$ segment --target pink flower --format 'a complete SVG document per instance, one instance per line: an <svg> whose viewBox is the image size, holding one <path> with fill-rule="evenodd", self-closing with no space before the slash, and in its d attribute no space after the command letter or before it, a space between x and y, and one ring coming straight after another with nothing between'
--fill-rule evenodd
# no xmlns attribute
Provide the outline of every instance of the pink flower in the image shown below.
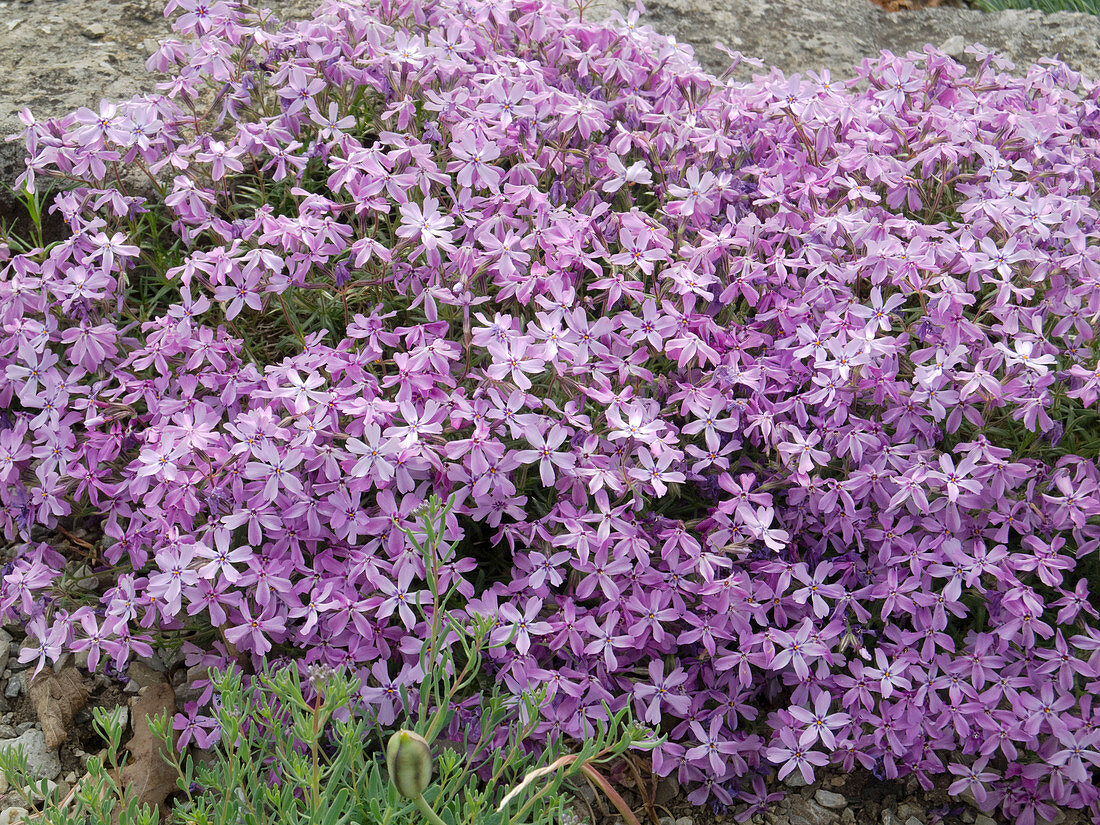
<svg viewBox="0 0 1100 825"><path fill-rule="evenodd" d="M797 768L806 784L814 783L814 766L822 767L828 763L828 758L826 754L810 750L798 742L793 731L787 728L780 730L779 737L783 745L770 747L766 751L766 757L772 762L780 765L778 773L778 779L783 780Z"/></svg>
<svg viewBox="0 0 1100 825"><path fill-rule="evenodd" d="M636 183L647 185L652 183L652 176L643 161L635 161L628 169L616 154L609 154L606 160L606 164L611 177L602 184L602 190L609 193L616 192L625 185Z"/></svg>
<svg viewBox="0 0 1100 825"><path fill-rule="evenodd" d="M568 431L562 426L556 424L544 435L535 430L526 433L525 438L534 449L517 451L515 455L516 460L525 463L539 461L539 471L542 484L549 488L553 486L555 481L554 468L573 469L576 464L575 454L556 450L568 436Z"/></svg>
<svg viewBox="0 0 1100 825"><path fill-rule="evenodd" d="M233 626L225 629L225 637L230 643L250 652L257 656L263 656L272 649L271 637L277 637L285 631L285 618L270 609L255 618L246 604L240 607L241 619Z"/></svg>

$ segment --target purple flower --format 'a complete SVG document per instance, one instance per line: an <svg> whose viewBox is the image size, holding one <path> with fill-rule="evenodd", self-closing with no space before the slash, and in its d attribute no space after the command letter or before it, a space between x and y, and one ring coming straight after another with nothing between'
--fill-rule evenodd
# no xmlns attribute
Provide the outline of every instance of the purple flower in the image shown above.
<svg viewBox="0 0 1100 825"><path fill-rule="evenodd" d="M780 765L778 775L781 780L797 769L807 784L812 784L814 780L814 768L823 766L828 763L828 758L825 754L810 750L804 746L800 745L793 732L788 729L782 729L779 735L782 745L768 748L766 752L767 758L772 762Z"/></svg>

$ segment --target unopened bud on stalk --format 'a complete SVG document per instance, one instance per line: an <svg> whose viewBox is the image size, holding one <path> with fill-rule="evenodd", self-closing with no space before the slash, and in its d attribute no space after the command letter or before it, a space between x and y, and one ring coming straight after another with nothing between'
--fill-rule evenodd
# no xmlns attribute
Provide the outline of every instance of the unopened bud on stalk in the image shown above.
<svg viewBox="0 0 1100 825"><path fill-rule="evenodd" d="M424 738L415 733L404 729L396 732L391 736L387 746L387 759L390 781L402 796L411 800L419 799L430 783L432 772L432 758L429 744Z"/></svg>

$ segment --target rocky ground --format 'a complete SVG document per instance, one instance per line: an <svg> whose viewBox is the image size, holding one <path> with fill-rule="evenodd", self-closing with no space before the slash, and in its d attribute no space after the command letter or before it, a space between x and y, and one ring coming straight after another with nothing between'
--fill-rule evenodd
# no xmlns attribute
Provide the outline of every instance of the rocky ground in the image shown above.
<svg viewBox="0 0 1100 825"><path fill-rule="evenodd" d="M966 45L979 42L1024 66L1046 55L1059 55L1074 68L1094 77L1100 76L1100 19L1084 14L1007 11L987 14L960 6L963 0L875 0L888 8L911 9L891 13L867 0L648 0L647 23L692 45L706 68L717 73L727 68L727 58L713 46L716 41L790 73L829 68L840 78L865 57L876 56L882 48L897 53L921 49L929 42L962 59ZM122 99L153 89L154 80L145 72L144 61L170 29L161 12L163 0L0 0L0 136L20 131L18 111L29 106L37 118L64 114L82 106L96 106L101 98ZM11 184L24 166L22 143L0 141L0 183ZM310 16L315 0L268 0L265 4L286 20ZM633 0L592 0L591 13L600 17L614 8L633 8ZM0 189L0 218L12 201Z"/></svg>

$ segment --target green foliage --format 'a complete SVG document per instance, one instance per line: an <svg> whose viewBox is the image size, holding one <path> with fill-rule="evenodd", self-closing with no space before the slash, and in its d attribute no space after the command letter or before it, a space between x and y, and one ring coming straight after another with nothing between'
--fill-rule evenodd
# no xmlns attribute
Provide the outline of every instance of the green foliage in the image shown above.
<svg viewBox="0 0 1100 825"><path fill-rule="evenodd" d="M976 0L976 4L984 11L996 11L1010 9L1025 9L1032 8L1049 13L1061 11L1087 13L1096 15L1100 13L1100 0Z"/></svg>

